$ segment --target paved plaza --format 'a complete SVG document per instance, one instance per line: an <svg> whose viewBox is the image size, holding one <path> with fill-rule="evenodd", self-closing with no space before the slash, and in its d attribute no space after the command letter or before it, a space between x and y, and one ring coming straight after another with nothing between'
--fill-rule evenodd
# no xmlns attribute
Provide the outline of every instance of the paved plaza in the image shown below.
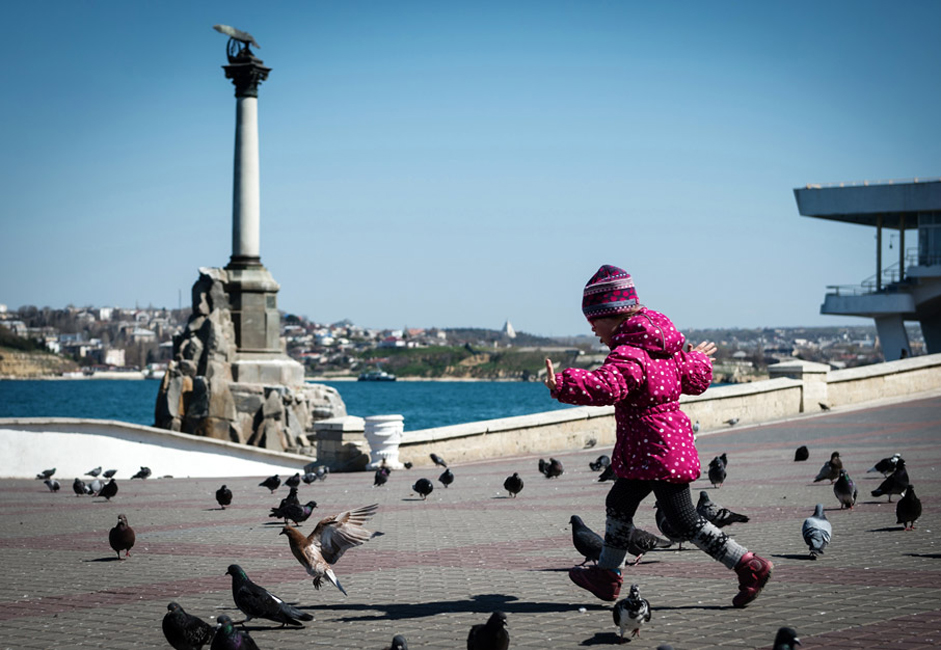
<svg viewBox="0 0 941 650"><path fill-rule="evenodd" d="M223 614L242 620L233 603L227 565L237 562L254 581L315 617L300 630L254 619L247 626L260 648L385 648L396 633L406 636L410 648L464 648L469 628L499 609L507 613L512 648L572 648L618 644L610 606L571 584L565 572L580 559L572 544L568 518L577 513L596 531L603 532L606 484L600 484L587 464L609 448L555 454L566 465L563 477L549 480L537 472L537 457L506 458L452 467L457 480L446 490L436 479L441 470L426 465L394 472L385 487L372 488L372 473L338 474L300 490L300 500L319 503L313 519L372 503L381 506L370 527L385 534L347 553L334 568L349 597L329 585L317 592L268 512L288 491L283 485L274 495L257 485L262 478L119 480L120 491L113 501L73 495L70 476L58 476L63 490L52 495L39 480L0 480L0 553L3 589L0 598L0 648L167 648L160 626L170 600L210 623ZM675 648L770 648L777 628L786 624L796 628L805 648L927 648L941 646L941 546L936 542L941 495L941 396L935 394L910 401L828 412L764 425L707 432L697 441L703 466L722 451L729 455L726 485L714 490L703 477L692 485L694 500L706 488L715 502L752 518L728 529L738 542L776 563L773 578L759 599L745 611L731 608L737 577L694 547L649 553L638 567L624 569L625 585L636 583L653 608L653 619L626 648L653 648L667 642ZM925 510L914 532L896 525L895 503L869 496L883 477L865 470L896 451L902 453ZM861 492L856 509L841 511L828 481L812 484L813 477L835 449ZM816 503L823 503L835 532L824 557L810 562L799 530ZM129 560L118 562L108 543L108 532L123 512L138 536ZM518 499L507 498L501 483L515 471L526 481ZM656 533L652 496L639 510L636 524ZM420 476L434 479L435 491L424 502L409 489ZM224 482L235 492L232 507L220 510L213 492ZM803 443L811 449L808 462L793 462L795 448Z"/></svg>

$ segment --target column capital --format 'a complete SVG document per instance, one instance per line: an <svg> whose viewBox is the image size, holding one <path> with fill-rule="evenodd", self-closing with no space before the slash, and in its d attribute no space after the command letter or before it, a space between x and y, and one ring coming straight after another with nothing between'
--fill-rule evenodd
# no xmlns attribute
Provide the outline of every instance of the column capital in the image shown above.
<svg viewBox="0 0 941 650"><path fill-rule="evenodd" d="M244 47L236 56L229 55L229 65L222 66L227 79L231 79L236 88L235 97L258 97L258 86L266 79L271 69L262 65L263 61L254 56L248 47Z"/></svg>

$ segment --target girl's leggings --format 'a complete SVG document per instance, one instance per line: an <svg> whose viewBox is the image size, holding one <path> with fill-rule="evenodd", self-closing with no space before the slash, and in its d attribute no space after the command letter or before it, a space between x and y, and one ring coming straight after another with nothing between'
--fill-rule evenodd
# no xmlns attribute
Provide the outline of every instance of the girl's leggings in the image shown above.
<svg viewBox="0 0 941 650"><path fill-rule="evenodd" d="M626 557L630 536L634 528L633 519L640 502L652 492L672 528L696 546L730 569L734 568L748 551L697 513L692 501L688 484L679 484L662 481L637 480L618 478L607 495L606 502L606 526L603 549L598 565L607 569L618 569Z"/></svg>

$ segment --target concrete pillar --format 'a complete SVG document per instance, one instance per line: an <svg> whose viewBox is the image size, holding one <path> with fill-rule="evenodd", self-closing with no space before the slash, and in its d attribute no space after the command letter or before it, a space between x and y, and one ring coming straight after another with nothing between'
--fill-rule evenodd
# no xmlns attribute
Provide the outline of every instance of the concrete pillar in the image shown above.
<svg viewBox="0 0 941 650"><path fill-rule="evenodd" d="M904 352L905 356L910 356L909 341L902 317L898 314L891 314L874 318L885 361L899 360Z"/></svg>
<svg viewBox="0 0 941 650"><path fill-rule="evenodd" d="M257 97L241 96L237 100L233 194L233 225L232 260L253 258L260 261L260 190L259 167L259 146L257 112Z"/></svg>
<svg viewBox="0 0 941 650"><path fill-rule="evenodd" d="M828 379L829 365L800 360L793 360L768 366L770 379L785 377L802 381L801 412L819 412L821 408L820 404L828 404Z"/></svg>

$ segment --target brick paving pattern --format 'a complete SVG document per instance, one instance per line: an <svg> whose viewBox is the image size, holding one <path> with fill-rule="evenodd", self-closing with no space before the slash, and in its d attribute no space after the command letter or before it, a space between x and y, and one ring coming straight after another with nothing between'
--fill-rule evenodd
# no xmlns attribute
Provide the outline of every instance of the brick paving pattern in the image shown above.
<svg viewBox="0 0 941 650"><path fill-rule="evenodd" d="M405 634L411 648L464 648L468 629L497 609L507 612L512 648L572 648L618 644L610 607L570 583L565 572L582 559L572 547L568 518L577 513L596 531L603 531L606 484L598 484L587 463L608 450L596 448L555 455L565 463L565 475L551 481L538 474L536 457L505 458L453 467L456 482L445 490L437 480L440 469L427 466L393 472L386 486L373 489L371 473L331 474L325 482L300 487L300 499L319 503L314 518L375 502L381 506L370 527L385 534L347 553L334 568L349 597L329 585L317 592L268 513L288 491L284 486L273 495L257 485L263 478L120 480L120 493L110 502L72 494L70 477L59 477L63 490L52 495L39 480L0 480L0 552L4 587L0 596L0 648L168 648L159 625L171 599L211 624L221 613L242 620L232 601L227 565L238 562L254 581L315 616L302 630L254 620L247 625L260 648L384 648L395 634ZM724 429L700 436L698 446L703 464L724 451L729 457L727 482L716 490L703 477L692 485L694 499L706 488L713 500L753 519L728 529L736 540L776 563L773 578L759 599L744 611L730 607L737 585L735 575L694 548L650 552L638 566L625 568L625 585L636 582L653 607L653 619L627 647L648 649L667 642L677 648L768 648L781 624L796 628L805 648L931 648L941 646L941 547L935 541L941 501L941 395L911 401L829 413L752 427ZM901 452L925 509L915 531L906 533L895 521L895 504L869 495L883 477L864 471L893 452ZM838 450L861 493L856 509L840 511L829 482L810 482L832 450ZM800 535L801 522L822 502L835 531L823 558L811 563ZM106 538L122 512L138 535L129 560L118 561ZM642 505L635 523L656 533L652 496ZM503 480L516 470L526 486L515 500L502 491ZM423 502L409 487L422 475L435 481L435 491ZM215 504L214 491L224 482L235 492L232 506L223 511ZM808 462L793 462L794 449L804 443L811 449Z"/></svg>

